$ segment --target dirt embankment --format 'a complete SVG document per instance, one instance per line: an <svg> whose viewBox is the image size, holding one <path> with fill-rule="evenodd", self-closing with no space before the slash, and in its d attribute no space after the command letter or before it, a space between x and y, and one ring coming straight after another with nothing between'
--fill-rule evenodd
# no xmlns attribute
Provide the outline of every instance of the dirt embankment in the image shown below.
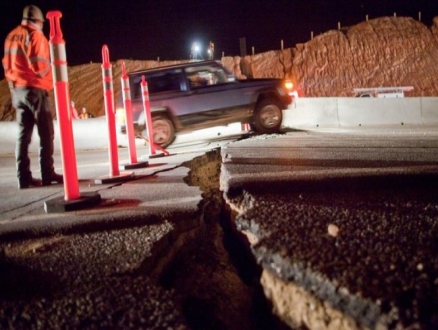
<svg viewBox="0 0 438 330"><path fill-rule="evenodd" d="M342 96L352 96L352 88L391 86L413 86L414 90L407 96L438 96L438 15L430 27L412 18L402 17L384 17L362 22L356 25L326 32L305 43L287 49L267 52L243 57L223 57L222 61L226 67L236 74L237 78L263 78L270 77L291 79L303 95L312 97L323 96L329 97ZM68 68L71 101L75 101L77 110L85 107L94 116L105 115L102 82L101 63L90 63ZM10 95L6 81L2 80L0 84L0 121L10 121L14 119L15 112L11 105ZM126 70L130 71L174 64L182 61L167 61L163 62L134 60L125 60ZM116 101L120 98L121 59L113 63L114 97ZM53 104L53 92L51 98Z"/></svg>

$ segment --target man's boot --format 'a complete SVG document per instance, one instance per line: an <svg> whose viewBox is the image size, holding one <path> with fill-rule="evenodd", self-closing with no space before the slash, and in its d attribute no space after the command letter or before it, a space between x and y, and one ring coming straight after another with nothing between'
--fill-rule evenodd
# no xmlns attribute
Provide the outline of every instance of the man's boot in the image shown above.
<svg viewBox="0 0 438 330"><path fill-rule="evenodd" d="M62 184L63 182L63 175L58 174L54 172L53 172L50 177L43 177L42 181L42 185L45 186L51 185L53 183Z"/></svg>

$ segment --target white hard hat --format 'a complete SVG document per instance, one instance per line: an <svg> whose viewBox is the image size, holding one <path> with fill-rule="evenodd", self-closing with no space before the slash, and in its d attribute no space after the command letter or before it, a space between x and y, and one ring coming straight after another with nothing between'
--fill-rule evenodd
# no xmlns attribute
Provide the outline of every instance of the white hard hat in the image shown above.
<svg viewBox="0 0 438 330"><path fill-rule="evenodd" d="M39 20L43 22L45 21L44 18L42 11L36 6L34 5L29 5L25 7L23 11L23 19L34 20Z"/></svg>

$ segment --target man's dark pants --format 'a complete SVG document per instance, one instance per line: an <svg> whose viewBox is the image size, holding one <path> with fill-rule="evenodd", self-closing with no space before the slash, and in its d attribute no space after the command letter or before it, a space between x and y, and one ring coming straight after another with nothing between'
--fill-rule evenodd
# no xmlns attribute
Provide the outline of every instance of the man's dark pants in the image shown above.
<svg viewBox="0 0 438 330"><path fill-rule="evenodd" d="M16 110L16 118L18 125L18 135L16 147L17 176L20 183L29 183L32 177L30 166L30 160L28 155L28 151L32 136L34 125L36 124L40 139L39 158L41 174L43 181L51 178L54 172L54 162L53 158L54 146L54 131L52 115L47 91L38 88L30 87L15 87L12 92L13 105Z"/></svg>

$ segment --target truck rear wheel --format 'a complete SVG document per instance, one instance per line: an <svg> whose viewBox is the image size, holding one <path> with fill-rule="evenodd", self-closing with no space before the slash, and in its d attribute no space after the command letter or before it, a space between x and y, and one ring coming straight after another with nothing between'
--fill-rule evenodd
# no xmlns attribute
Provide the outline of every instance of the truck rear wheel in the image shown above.
<svg viewBox="0 0 438 330"><path fill-rule="evenodd" d="M252 122L252 126L256 132L264 134L276 133L280 131L282 120L282 106L280 102L275 99L271 98L267 98L258 105Z"/></svg>

